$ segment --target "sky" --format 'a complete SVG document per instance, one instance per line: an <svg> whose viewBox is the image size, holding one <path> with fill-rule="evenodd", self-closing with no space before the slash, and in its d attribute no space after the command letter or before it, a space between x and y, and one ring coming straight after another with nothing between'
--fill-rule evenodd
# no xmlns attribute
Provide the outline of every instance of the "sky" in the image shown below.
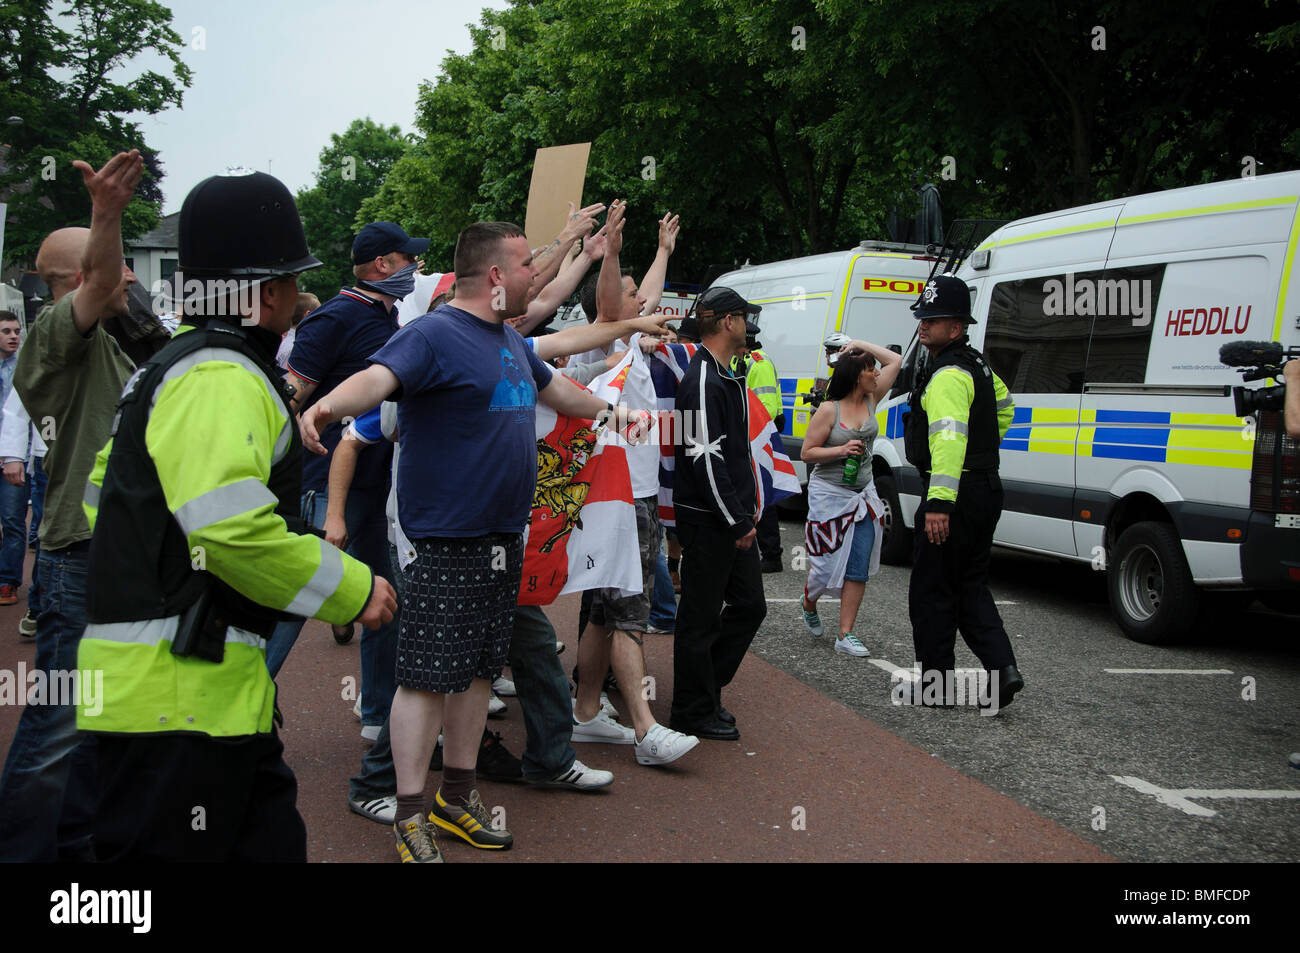
<svg viewBox="0 0 1300 953"><path fill-rule="evenodd" d="M368 117L384 125L398 125L403 133L413 132L418 88L422 80L434 80L448 51L465 54L473 47L467 23L480 23L482 8L506 9L504 0L419 0L411 4L380 4L364 0L163 0L173 11L173 27L187 44L180 57L194 71L193 84L184 93L184 105L152 116L134 115L149 145L159 151L163 166L164 215L179 210L187 191L201 180L235 165L272 173L294 191L313 185L319 154L332 133L342 133L354 119ZM170 63L161 56L140 56L116 75L131 78L149 68L170 76Z"/></svg>

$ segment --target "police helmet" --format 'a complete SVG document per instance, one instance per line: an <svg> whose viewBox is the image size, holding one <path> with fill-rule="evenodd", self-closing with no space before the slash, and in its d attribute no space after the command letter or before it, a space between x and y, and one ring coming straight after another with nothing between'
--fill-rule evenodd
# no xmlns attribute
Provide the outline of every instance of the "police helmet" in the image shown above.
<svg viewBox="0 0 1300 953"><path fill-rule="evenodd" d="M944 318L956 318L968 324L977 323L971 314L969 289L964 281L950 274L943 274L932 277L926 284L917 302L910 306L917 320Z"/></svg>
<svg viewBox="0 0 1300 953"><path fill-rule="evenodd" d="M297 274L323 265L310 253L293 195L281 181L263 172L249 173L211 176L192 188L184 201L179 218L179 272L200 278L263 278Z"/></svg>

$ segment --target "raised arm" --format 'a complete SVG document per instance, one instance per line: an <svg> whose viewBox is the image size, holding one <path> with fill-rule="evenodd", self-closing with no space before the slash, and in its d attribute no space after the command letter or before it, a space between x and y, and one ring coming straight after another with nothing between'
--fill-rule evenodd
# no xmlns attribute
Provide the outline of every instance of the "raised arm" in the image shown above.
<svg viewBox="0 0 1300 953"><path fill-rule="evenodd" d="M557 274L565 257L575 241L590 234L596 216L605 209L603 203L597 203L576 211L570 202L570 214L565 226L554 240L534 254L533 263L538 275L537 280L541 286L549 283Z"/></svg>
<svg viewBox="0 0 1300 953"><path fill-rule="evenodd" d="M876 389L872 396L873 402L877 403L887 396L897 377L902 365L902 356L891 349L860 340L854 339L843 350L851 352L867 352L880 364L881 370Z"/></svg>
<svg viewBox="0 0 1300 953"><path fill-rule="evenodd" d="M670 314L615 322L602 322L570 327L554 334L546 335L537 339L536 350L541 360L549 360L555 357L581 353L608 345L613 341L637 332L653 335L662 333L664 323L674 318Z"/></svg>
<svg viewBox="0 0 1300 953"><path fill-rule="evenodd" d="M603 228L584 240L581 251L549 284L545 285L529 305L525 317L513 325L520 334L525 336L542 321L556 312L562 303L570 297L581 282L592 263L603 258L605 250L605 229Z"/></svg>
<svg viewBox="0 0 1300 953"><path fill-rule="evenodd" d="M319 430L329 423L347 416L355 417L376 406L396 391L400 385L398 378L387 366L372 363L369 367L350 376L336 388L302 414L301 428L304 445L310 451L324 456L329 451L320 444Z"/></svg>
<svg viewBox="0 0 1300 953"><path fill-rule="evenodd" d="M597 313L597 321L602 316L617 317L621 312L622 281L619 265L619 255L621 251L626 204L621 200L614 200L611 204L605 227L606 233L606 249L599 274L596 293Z"/></svg>
<svg viewBox="0 0 1300 953"><path fill-rule="evenodd" d="M73 302L73 318L78 331L86 336L102 317L122 311L123 305L113 303L114 296L121 293L125 270L121 234L122 214L133 198L143 171L143 161L137 149L114 155L97 173L87 162L76 160L72 165L82 173L83 182L92 199L91 227L81 261L83 278Z"/></svg>
<svg viewBox="0 0 1300 953"><path fill-rule="evenodd" d="M645 301L642 313L646 315L653 314L659 304L662 294L666 277L667 262L674 250L679 230L679 216L666 214L659 222L659 238L656 256L646 273L638 289Z"/></svg>

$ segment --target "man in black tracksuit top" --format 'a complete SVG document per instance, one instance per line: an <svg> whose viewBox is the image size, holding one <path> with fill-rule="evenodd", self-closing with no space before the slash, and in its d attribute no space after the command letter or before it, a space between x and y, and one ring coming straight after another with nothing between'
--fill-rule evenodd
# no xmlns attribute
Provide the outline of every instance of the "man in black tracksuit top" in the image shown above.
<svg viewBox="0 0 1300 953"><path fill-rule="evenodd" d="M766 612L756 534L757 490L749 443L747 382L729 371L733 358L744 345L747 317L761 311L730 289L715 286L700 296L696 311L701 343L677 389L676 408L680 414L682 438L675 451L674 507L682 550L681 574L682 586L674 643L674 690L669 727L704 739L738 740L735 718L721 705L721 689L731 682Z"/></svg>

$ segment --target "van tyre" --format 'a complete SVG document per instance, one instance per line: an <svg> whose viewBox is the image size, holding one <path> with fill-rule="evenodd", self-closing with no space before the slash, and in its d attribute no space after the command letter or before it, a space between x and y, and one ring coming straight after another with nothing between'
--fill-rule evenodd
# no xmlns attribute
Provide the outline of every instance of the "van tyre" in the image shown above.
<svg viewBox="0 0 1300 953"><path fill-rule="evenodd" d="M906 565L910 560L912 552L912 533L904 524L898 494L893 476L882 473L875 478L877 493L885 506L883 517L883 537L881 553L881 561L886 564L895 565Z"/></svg>
<svg viewBox="0 0 1300 953"><path fill-rule="evenodd" d="M1129 638L1140 643L1158 645L1170 644L1188 636L1196 624L1200 606L1200 593L1194 583L1178 538L1171 525L1157 522L1139 522L1130 527L1121 534L1111 554L1108 576L1108 590L1112 609L1122 629Z"/></svg>

